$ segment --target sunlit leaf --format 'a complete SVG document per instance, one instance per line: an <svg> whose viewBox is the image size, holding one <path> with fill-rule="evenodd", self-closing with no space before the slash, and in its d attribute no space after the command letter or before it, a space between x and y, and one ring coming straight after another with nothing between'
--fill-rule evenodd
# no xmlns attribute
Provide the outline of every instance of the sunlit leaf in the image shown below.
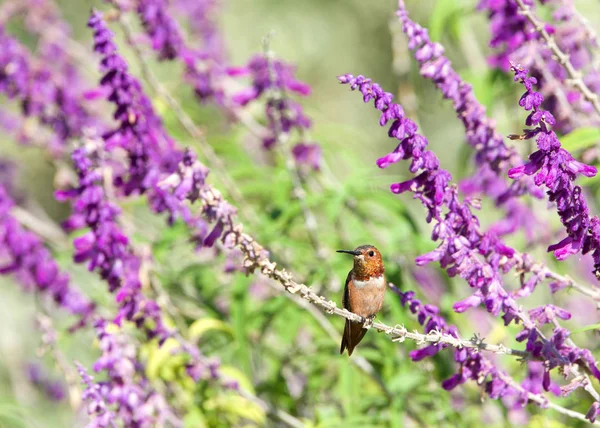
<svg viewBox="0 0 600 428"><path fill-rule="evenodd" d="M224 322L218 319L212 318L203 318L195 321L190 325L189 330L189 335L190 339L196 341L209 331L220 331L228 334L233 335L231 327Z"/></svg>

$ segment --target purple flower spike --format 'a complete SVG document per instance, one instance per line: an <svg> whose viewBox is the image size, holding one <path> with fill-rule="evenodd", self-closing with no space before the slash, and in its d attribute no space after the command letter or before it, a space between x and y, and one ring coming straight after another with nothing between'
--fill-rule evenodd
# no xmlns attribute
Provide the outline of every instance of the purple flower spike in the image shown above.
<svg viewBox="0 0 600 428"><path fill-rule="evenodd" d="M390 95L382 91L380 87L362 76L345 75L338 78L340 82L349 85L352 90L359 90L365 99L372 101L385 119L380 122L386 124L391 118L393 132L388 133L398 144L394 152L403 154L402 159L411 160L410 171L416 175L410 180L390 186L393 193L411 191L427 210L426 220L433 223L432 239L439 242L437 249L415 259L418 265L438 261L450 276L461 276L474 291L473 295L453 306L459 312L482 303L490 313L496 316L501 314L506 326L513 322L521 324L522 330L517 337L519 341L527 341L526 349L534 357L546 361L549 370L571 364L576 360L582 361L596 376L600 374L588 350L571 347L565 344L568 334L562 329L556 328L554 334L547 340L540 335L535 323L520 307L516 299L524 295L530 294L541 279L540 275L533 273L527 278L523 276L520 290L511 293L503 287L503 274L511 270L517 264L525 269L531 263L526 255L517 255L514 250L506 246L493 232L483 233L480 228L479 221L471 209L480 207L478 203L468 198L461 202L458 196L456 186L452 185L450 174L441 168L435 154L427 150L427 140L417 134L415 124L400 113L403 109L394 106ZM540 323L554 318L568 319L568 312L552 307L546 307L530 314ZM495 398L503 396L506 384L495 379L485 387L490 395ZM471 370L468 366L461 377L452 377L444 386L452 388L470 377ZM433 352L432 348L412 353L414 358L421 358ZM412 313L419 312L419 303L413 300L409 307ZM400 127L393 127L398 121L405 125L403 132L396 132Z"/></svg>
<svg viewBox="0 0 600 428"><path fill-rule="evenodd" d="M471 85L465 82L452 67L451 63L444 55L444 48L439 44L431 41L427 30L410 19L403 1L399 1L397 15L408 38L408 44L420 66L420 74L434 83L446 99L450 100L465 129L467 141L476 151L475 161L477 169L473 176L461 183L461 190L470 195L484 193L506 209L507 215L503 222L493 226L492 230L499 236L509 234L520 228L530 231L535 224L535 218L526 206L514 199L526 192L539 199L543 195L526 176L511 186L504 179L508 167L520 164L520 158L514 149L505 145L502 136L496 131L494 121L486 116L486 109L476 98ZM403 152L399 151L379 160L377 165L384 167L402 158ZM389 136L397 137L393 126ZM382 127L387 121L382 116ZM398 129L403 130L400 123Z"/></svg>
<svg viewBox="0 0 600 428"><path fill-rule="evenodd" d="M244 106L263 97L268 95L268 90L283 94L289 91L301 96L309 95L311 91L310 86L296 79L295 74L295 68L279 60L269 60L263 55L255 55L245 67L230 68L226 71L231 77L250 76L253 85L239 91L232 96L232 102L240 106ZM263 138L263 146L267 149L272 149L277 134L289 134L295 131L304 139L304 134L311 126L311 121L304 113L302 106L288 97L279 96L268 97L265 110L269 134ZM294 148L292 153L298 163L305 163L318 171L320 160L320 147L301 140ZM311 157L307 162L303 159L307 157Z"/></svg>
<svg viewBox="0 0 600 428"><path fill-rule="evenodd" d="M519 5L513 0L479 0L478 9L485 11L489 17L491 38L490 45L497 52L488 59L491 66L508 72L512 66L510 61L519 63L529 69L538 82L539 88L545 99L544 108L551 112L556 119L556 129L561 133L566 134L581 126L598 126L598 121L594 114L588 114L594 109L570 83L567 71L548 47L546 42L535 27L521 11ZM568 53L568 60L576 71L585 71L584 81L593 93L599 93L598 72L593 64L594 52L597 47L597 39L591 36L589 26L582 22L572 0L566 1L540 1L554 5L554 22L543 27L551 35L562 52ZM531 12L535 14L536 2L532 0L521 1ZM522 100L521 106L531 108L532 100L528 98Z"/></svg>
<svg viewBox="0 0 600 428"><path fill-rule="evenodd" d="M530 113L526 121L527 125L534 128L527 129L522 138L527 139L535 138L538 150L530 155L528 163L510 170L508 175L513 179L525 175L533 176L536 185L546 187L549 200L556 204L557 211L568 236L549 247L547 251L553 251L557 260L562 260L573 254L591 252L594 260L594 273L600 279L600 232L598 216L591 217L582 189L573 183L580 174L592 178L597 172L596 168L577 161L567 151L562 148L559 139L551 127L554 123L554 117L540 107L545 98L533 89L537 79L528 76L528 70L514 64L511 68L515 75L514 79L522 84L527 89L521 98L520 105Z"/></svg>
<svg viewBox="0 0 600 428"><path fill-rule="evenodd" d="M1 274L14 274L21 283L26 291L37 290L43 295L49 296L58 305L79 318L78 322L72 326L71 330L81 327L88 323L95 311L95 304L78 290L70 285L68 275L61 271L51 254L44 246L40 239L30 232L24 230L15 218L11 216L10 212L13 202L4 188L0 186L0 254L2 258Z"/></svg>
<svg viewBox="0 0 600 428"><path fill-rule="evenodd" d="M23 117L33 117L38 119L39 123L52 130L52 136L48 146L52 155L59 157L64 154L66 146L71 139L81 137L86 127L101 126L99 122L90 115L85 106L83 95L84 90L79 83L79 78L72 67L65 67L57 71L33 62L27 50L5 32L4 28L0 23L0 93L4 94L10 99L15 99L20 103ZM27 130L23 130L19 138L25 142L30 140ZM51 64L60 64L61 59L53 55Z"/></svg>

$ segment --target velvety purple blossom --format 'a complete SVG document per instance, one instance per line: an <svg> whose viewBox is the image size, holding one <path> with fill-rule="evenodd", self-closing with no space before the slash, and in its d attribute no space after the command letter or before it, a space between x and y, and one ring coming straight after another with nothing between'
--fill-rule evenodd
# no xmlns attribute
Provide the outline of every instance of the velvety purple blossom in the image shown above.
<svg viewBox="0 0 600 428"><path fill-rule="evenodd" d="M58 380L52 380L38 363L29 363L26 367L26 374L29 381L37 388L41 391L52 401L62 401L66 395L66 391L64 383Z"/></svg>
<svg viewBox="0 0 600 428"><path fill-rule="evenodd" d="M156 426L164 426L167 421L174 426L180 426L179 422L166 403L165 398L154 390L145 376L144 368L138 360L135 346L130 339L112 329L106 321L101 319L96 322L95 328L101 355L93 366L94 372L105 372L107 379L95 384L83 366L77 365L85 387L82 397L88 404L88 414L93 418L88 427L102 427L125 426L148 428Z"/></svg>
<svg viewBox="0 0 600 428"><path fill-rule="evenodd" d="M590 252L594 260L594 273L600 277L600 221L597 216L591 217L582 189L574 184L575 179L581 175L592 177L598 172L595 167L584 164L574 159L567 151L563 149L557 136L551 127L556 123L553 115L541 108L544 97L533 89L538 80L528 76L528 71L517 65L513 65L515 80L523 84L527 91L520 97L519 105L530 112L525 122L530 128L525 130L523 139L535 138L538 150L530 155L528 163L511 169L508 174L512 178L518 178L524 175L533 176L536 185L545 187L550 201L555 203L559 215L567 233L567 237L549 247L547 251L553 251L559 261L573 254Z"/></svg>
<svg viewBox="0 0 600 428"><path fill-rule="evenodd" d="M84 295L78 290L70 285L69 276L61 270L50 252L36 235L23 229L19 223L10 213L13 203L5 189L0 186L0 252L2 256L2 264L0 268L1 275L13 274L23 286L26 291L35 291L43 295L47 295L58 305L80 319L71 329L75 329L85 325L94 313L95 305Z"/></svg>
<svg viewBox="0 0 600 428"><path fill-rule="evenodd" d="M440 168L439 161L433 152L426 150L427 140L417 133L417 126L405 116L402 108L393 102L393 96L383 91L380 86L361 76L355 77L349 74L338 77L339 81L362 93L364 102L373 101L374 105L381 113L380 125L384 126L392 121L387 135L398 140L398 145L392 153L378 160L378 166L386 166L401 159L410 160L410 171L414 174L413 178L390 186L392 193L412 192L415 199L420 200L427 212L426 221L431 222L435 220L431 239L439 242L438 248L415 259L418 266L436 261L452 276L460 276L475 290L472 296L455 305L455 310L462 311L479 304L485 305L487 311L496 316L501 314L506 326L513 322L523 324L517 340L527 341L526 349L534 357L546 361L550 369L575 363L587 365L594 375L600 379L600 373L589 350L574 348L564 345L568 332L557 327L550 339L544 339L534 323L522 310L516 300L518 293L511 293L504 288L502 275L518 265L525 268L532 262L528 260L517 260L515 251L507 246L494 234L481 232L478 219L471 211L480 205L468 198L462 201L458 198L456 187L452 185L450 173ZM522 287L529 288L528 293L541 278L534 274L530 278L522 277ZM492 382L487 389L491 396L501 395L503 385ZM455 377L445 382L445 387L455 386L459 379ZM420 351L419 355L427 355L428 351ZM533 284L526 283L533 278ZM564 318L565 314L561 313L559 317Z"/></svg>
<svg viewBox="0 0 600 428"><path fill-rule="evenodd" d="M557 120L556 129L563 133L567 133L584 124L590 124L589 114L594 108L582 98L581 94L568 83L569 75L546 46L546 43L527 18L523 16L514 0L480 0L478 9L486 11L490 20L491 46L497 52L489 58L490 65L508 72L511 62L520 63L523 67L528 68L539 83L540 92L544 94L545 99L543 107L552 113ZM592 62L591 51L597 48L587 34L586 28L574 19L572 10L574 6L570 0L560 0L554 14L555 24L546 24L545 29L555 40L560 49L569 54L569 60L576 70L582 70L589 67ZM524 0L525 5L535 11L535 2L531 0ZM592 70L588 78L594 80L597 72ZM600 87L593 87L593 91L597 93Z"/></svg>
<svg viewBox="0 0 600 428"><path fill-rule="evenodd" d="M137 11L143 26L151 39L153 49L159 53L159 60L169 59L173 59L180 55L184 48L184 44L178 24L166 11L166 7L167 3L162 0L137 0Z"/></svg>
<svg viewBox="0 0 600 428"><path fill-rule="evenodd" d="M322 151L320 145L316 144L300 143L295 145L292 149L292 154L295 160L298 165L304 165L314 170L319 170L321 161Z"/></svg>
<svg viewBox="0 0 600 428"><path fill-rule="evenodd" d="M193 85L196 94L201 101L212 99L225 108L230 108L229 102L225 95L224 86L225 66L227 57L225 44L217 22L221 6L221 0L177 0L174 5L188 21L193 35L196 36L193 52L189 50L182 57L186 65L186 79ZM195 45L199 41L200 46Z"/></svg>
<svg viewBox="0 0 600 428"><path fill-rule="evenodd" d="M40 64L33 65L32 59L27 51L18 41L7 34L4 28L0 24L0 93L19 102L23 116L37 118L42 125L46 126L52 130L52 138L49 143L50 152L57 156L63 153L68 140L82 136L84 128L98 125L98 121L90 116L86 108L82 96L82 89L77 83L74 69L67 70L61 69L55 71Z"/></svg>
<svg viewBox="0 0 600 428"><path fill-rule="evenodd" d="M309 95L311 91L310 86L296 79L295 74L295 68L279 60L268 59L263 55L255 55L245 67L229 67L228 74L234 77L250 76L253 85L235 93L232 97L232 102L240 106L244 106L266 95L265 112L269 134L263 138L263 146L269 150L276 142L276 134L289 134L295 131L300 134L301 139L305 138L304 134L311 126L311 121L304 113L302 106L288 97L282 95L289 91L304 96ZM306 156L310 155L313 169L317 169L320 162L320 149L315 145L301 141L292 149L296 161L300 163ZM277 92L279 96L269 96L268 91ZM306 152L310 148L312 153Z"/></svg>
<svg viewBox="0 0 600 428"><path fill-rule="evenodd" d="M131 250L128 238L118 225L119 208L107 198L104 188L104 178L102 169L98 167L100 160L97 146L98 141L90 140L85 145L74 150L72 160L79 179L79 186L69 190L56 192L56 198L60 201L73 200L73 213L66 222L67 230L86 228L90 230L74 240L74 261L80 263L87 262L89 271L98 271L101 277L108 282L110 292L116 294L116 300L119 305L119 313L115 320L118 324L122 319L136 323L138 327L146 329L149 337L157 337L163 342L170 334L163 322L155 302L147 299L141 293L140 271L141 261Z"/></svg>
<svg viewBox="0 0 600 428"><path fill-rule="evenodd" d="M185 0L186 6L185 12L191 23L193 28L203 28L200 34L202 41L202 46L193 48L185 42L183 33L178 23L171 15L169 9L169 2L162 0L142 0L137 3L137 11L143 26L151 40L152 48L157 51L159 60L173 60L177 59L185 65L185 78L194 88L196 94L202 102L212 99L221 105L225 105L225 98L222 79L224 75L224 48L212 19L206 15L210 13L214 6L203 0L191 2Z"/></svg>
<svg viewBox="0 0 600 428"><path fill-rule="evenodd" d="M106 402L101 391L101 386L93 381L94 379L81 364L76 362L76 365L80 376L85 387L82 396L83 401L87 402L87 413L92 417L92 421L85 428L96 428L117 427L117 422L114 413L110 410L108 410Z"/></svg>
<svg viewBox="0 0 600 428"><path fill-rule="evenodd" d="M420 66L420 74L427 79L431 80L442 93L445 98L450 100L466 131L467 142L476 150L475 160L477 169L473 176L461 183L461 190L471 195L483 192L506 209L507 214L502 222L492 227L493 232L500 236L509 234L520 228L531 231L537 224L534 216L528 208L513 198L527 193L541 199L542 193L527 179L508 185L504 178L506 171L509 167L520 163L520 158L514 149L505 145L502 136L495 130L495 122L486 115L486 109L476 98L472 87L462 79L452 67L451 63L444 55L444 48L438 43L431 42L427 30L410 19L403 1L399 1L397 15L408 38L408 47L412 50ZM385 168L385 161L378 165Z"/></svg>
<svg viewBox="0 0 600 428"><path fill-rule="evenodd" d="M105 74L101 84L110 90L109 101L116 104L115 118L120 121L120 126L104 135L104 148L110 152L116 147L125 150L128 159L125 171L118 174L114 183L124 195L141 194L147 195L151 209L156 213L167 213L169 225L180 217L192 231L192 240L199 246L210 247L220 238L227 247L232 247L224 230L226 225L231 231L236 210L225 201L218 192L204 184L209 170L198 161L191 150L180 150L164 129L150 102L136 79L128 73L127 65L117 52L112 33L108 29L99 12L93 12L88 25L94 30L95 50L103 55L102 70ZM155 302L144 297L139 289L138 259L127 244L126 238L116 223L117 214L104 194L101 184L99 148L91 146L78 149L72 158L79 175L80 186L74 193L77 209L82 210L87 223L97 220L95 212L99 210L107 214L107 224L95 223L88 224L94 234L108 230L114 232L109 238L121 256L112 260L119 268L114 273L120 276L121 288L116 296L121 305L117 321L123 318L134 322L140 327L144 327L149 337L157 337L160 343L170 336L178 337L176 331L166 330L160 308ZM180 351L187 355L186 369L189 375L197 381L208 371L214 378L218 371L213 365L210 369L196 346L179 339ZM199 199L204 202L201 216L194 215L187 203ZM104 251L105 240L90 239L82 245L92 244ZM130 285L123 288L123 281L130 280ZM84 196L88 192L94 196L90 199ZM208 222L215 226L210 230Z"/></svg>

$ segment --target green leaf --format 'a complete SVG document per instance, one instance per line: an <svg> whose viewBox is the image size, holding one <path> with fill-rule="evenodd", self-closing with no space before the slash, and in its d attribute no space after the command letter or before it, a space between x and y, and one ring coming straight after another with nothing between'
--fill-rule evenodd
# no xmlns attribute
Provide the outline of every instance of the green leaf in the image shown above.
<svg viewBox="0 0 600 428"><path fill-rule="evenodd" d="M455 21L462 17L462 5L455 0L438 0L435 7L433 9L429 23L429 31L431 39L439 41L443 33L450 27L455 30L457 26Z"/></svg>
<svg viewBox="0 0 600 428"><path fill-rule="evenodd" d="M162 368L168 363L172 363L170 360L174 357L173 353L179 346L178 342L175 339L169 338L159 347L157 341L148 345L157 347L149 351L148 360L146 366L146 374L149 379L154 379L158 377Z"/></svg>
<svg viewBox="0 0 600 428"><path fill-rule="evenodd" d="M189 330L189 337L194 341L196 341L202 337L206 332L211 331L221 331L226 333L230 335L234 335L231 327L224 322L218 319L212 318L203 318L195 321L190 325Z"/></svg>
<svg viewBox="0 0 600 428"><path fill-rule="evenodd" d="M254 387L250 379L240 370L232 366L225 365L221 365L219 369L220 372L223 377L236 381L242 389L254 395L255 393Z"/></svg>
<svg viewBox="0 0 600 428"><path fill-rule="evenodd" d="M238 395L232 394L225 396L221 396L211 400L207 400L206 405L207 408L213 407L219 410L219 413L223 413L236 416L253 422L260 426L264 426L266 420L266 416L264 410L259 405L244 398ZM244 426L239 424L234 424L237 426Z"/></svg>
<svg viewBox="0 0 600 428"><path fill-rule="evenodd" d="M207 426L206 420L204 416L200 410L196 408L194 408L184 416L184 428L203 428Z"/></svg>
<svg viewBox="0 0 600 428"><path fill-rule="evenodd" d="M581 328L577 329L571 331L571 334L579 333L592 330L599 329L600 329L600 323L596 323L591 325L585 326Z"/></svg>
<svg viewBox="0 0 600 428"><path fill-rule="evenodd" d="M564 149L568 151L575 151L587 148L600 142L600 129L591 127L587 128L579 128L561 138L561 144Z"/></svg>

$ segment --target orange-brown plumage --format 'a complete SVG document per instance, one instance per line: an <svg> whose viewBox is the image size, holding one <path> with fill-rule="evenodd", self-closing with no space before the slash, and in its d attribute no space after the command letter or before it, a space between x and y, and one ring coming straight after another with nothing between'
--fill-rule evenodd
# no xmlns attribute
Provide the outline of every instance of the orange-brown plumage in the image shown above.
<svg viewBox="0 0 600 428"><path fill-rule="evenodd" d="M352 251L346 250L337 251L349 253L354 255L354 267L348 274L345 285L343 303L344 308L368 320L372 320L382 307L386 288L386 283L382 258L380 252L372 245L363 245ZM340 353L344 353L344 349L348 349L348 354L351 355L354 349L362 339L367 331L362 324L346 320L344 332L342 339Z"/></svg>

